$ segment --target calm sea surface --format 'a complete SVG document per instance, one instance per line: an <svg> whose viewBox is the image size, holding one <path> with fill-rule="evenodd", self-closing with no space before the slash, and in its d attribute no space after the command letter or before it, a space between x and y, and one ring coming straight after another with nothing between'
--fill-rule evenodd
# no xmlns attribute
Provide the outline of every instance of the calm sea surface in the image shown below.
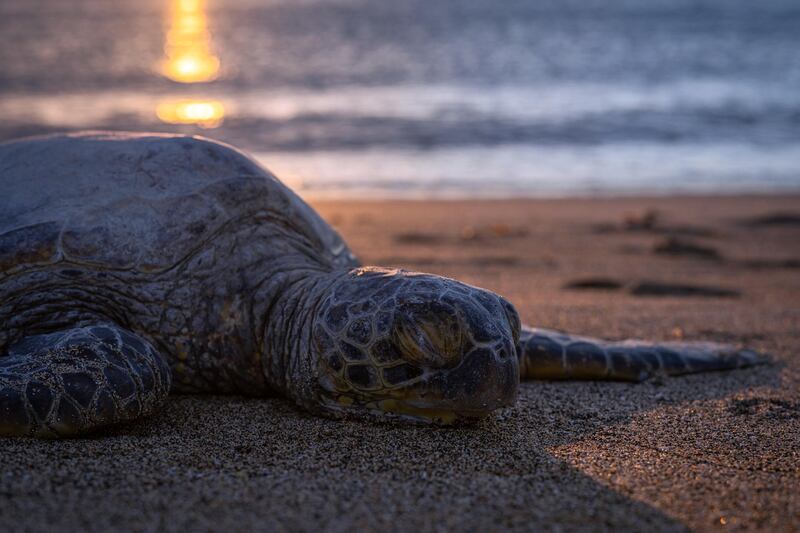
<svg viewBox="0 0 800 533"><path fill-rule="evenodd" d="M203 134L246 148L304 196L561 196L565 195L800 190L800 2L796 0L554 0L550 1L474 0L0 0L0 141L25 135L89 128L173 131Z"/></svg>

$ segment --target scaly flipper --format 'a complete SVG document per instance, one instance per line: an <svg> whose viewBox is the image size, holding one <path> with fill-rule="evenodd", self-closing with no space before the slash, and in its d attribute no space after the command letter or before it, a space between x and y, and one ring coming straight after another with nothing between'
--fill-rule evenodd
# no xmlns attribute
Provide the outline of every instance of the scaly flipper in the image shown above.
<svg viewBox="0 0 800 533"><path fill-rule="evenodd" d="M171 372L164 359L147 341L112 324L100 324L27 337L12 346L6 355L0 357L0 436L22 436L55 437L79 434L106 425L135 419L153 412L168 396L171 383Z"/></svg>
<svg viewBox="0 0 800 533"><path fill-rule="evenodd" d="M650 343L639 341L610 342L589 338L573 336L556 331L523 327L518 346L518 355L520 363L520 375L522 379L567 379L641 381L656 375L674 375L739 368L766 363L767 359L751 350L711 342L672 342Z"/></svg>

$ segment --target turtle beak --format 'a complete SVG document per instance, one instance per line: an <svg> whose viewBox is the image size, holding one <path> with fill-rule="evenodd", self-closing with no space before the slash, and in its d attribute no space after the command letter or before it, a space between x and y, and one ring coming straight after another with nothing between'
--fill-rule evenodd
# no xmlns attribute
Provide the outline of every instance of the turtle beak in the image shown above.
<svg viewBox="0 0 800 533"><path fill-rule="evenodd" d="M504 355L488 349L477 349L467 354L459 365L453 369L434 374L426 384L430 396L439 394L438 403L455 411L485 415L499 408L513 405L517 397L519 385L519 375L518 362L512 347L509 347Z"/></svg>
<svg viewBox="0 0 800 533"><path fill-rule="evenodd" d="M519 385L519 371L517 357L510 345L506 355L487 349L474 350L465 356L459 365L451 369L445 369L435 372L391 399L376 403L376 407L385 412L399 415L405 418L443 425L448 425L460 422L478 420L484 418L497 409L514 405L517 397Z"/></svg>

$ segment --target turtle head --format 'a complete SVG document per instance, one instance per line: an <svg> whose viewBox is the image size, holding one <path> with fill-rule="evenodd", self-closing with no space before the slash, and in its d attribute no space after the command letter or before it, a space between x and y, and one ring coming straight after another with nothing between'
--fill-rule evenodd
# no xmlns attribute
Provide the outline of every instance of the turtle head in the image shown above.
<svg viewBox="0 0 800 533"><path fill-rule="evenodd" d="M494 293L439 276L376 268L360 268L350 272L334 285L315 313L312 340L318 387L318 406L330 414L403 419L441 424L481 418L500 407L513 404L517 394L519 374L516 346L520 332L519 316L511 304Z"/></svg>

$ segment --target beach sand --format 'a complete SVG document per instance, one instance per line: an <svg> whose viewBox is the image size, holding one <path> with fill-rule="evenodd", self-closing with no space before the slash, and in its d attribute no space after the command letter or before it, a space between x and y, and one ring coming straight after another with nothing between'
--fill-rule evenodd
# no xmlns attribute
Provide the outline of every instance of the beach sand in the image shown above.
<svg viewBox="0 0 800 533"><path fill-rule="evenodd" d="M282 399L176 396L157 417L87 438L62 441L0 440L0 525L6 531L151 530L178 531L319 530L606 530L738 530L787 531L800 529L800 219L800 196L765 197L443 202L314 202L315 207L340 231L365 264L396 266L451 276L499 292L516 304L525 323L609 338L700 339L741 343L772 353L775 364L756 368L651 381L645 383L525 382L515 408L503 409L475 428L447 429L333 421L309 416ZM706 292L733 291L726 297L686 293L670 284L701 286ZM563 288L570 283L590 288Z"/></svg>

